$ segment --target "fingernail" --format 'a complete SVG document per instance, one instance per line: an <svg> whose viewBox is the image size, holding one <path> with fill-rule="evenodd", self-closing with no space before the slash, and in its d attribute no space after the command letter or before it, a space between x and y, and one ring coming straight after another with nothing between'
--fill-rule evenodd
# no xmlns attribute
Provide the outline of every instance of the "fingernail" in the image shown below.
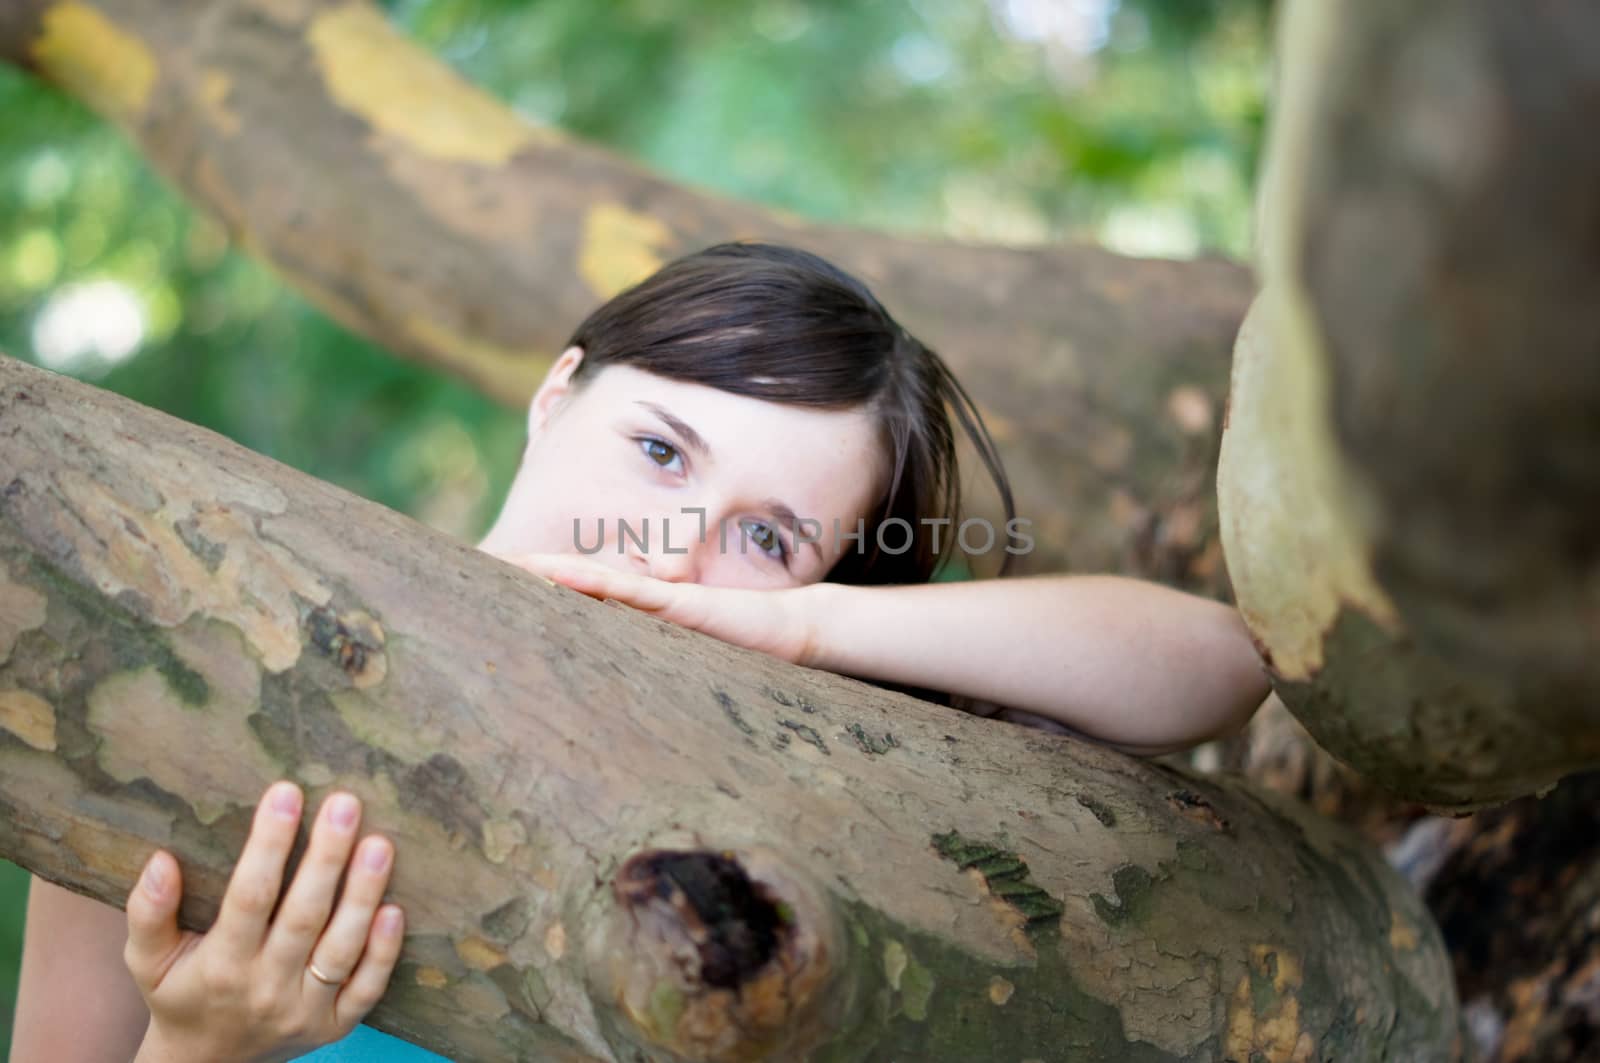
<svg viewBox="0 0 1600 1063"><path fill-rule="evenodd" d="M385 908L379 915L379 932L386 935L393 935L399 931L402 921L402 912L396 908Z"/></svg>
<svg viewBox="0 0 1600 1063"><path fill-rule="evenodd" d="M349 829L354 826L358 813L358 803L353 796L345 794L339 794L330 799L329 818L333 825L341 829Z"/></svg>
<svg viewBox="0 0 1600 1063"><path fill-rule="evenodd" d="M147 895L154 899L160 900L164 894L167 884L167 873L163 862L153 856L146 866L142 878L142 886Z"/></svg>
<svg viewBox="0 0 1600 1063"><path fill-rule="evenodd" d="M291 785L281 785L276 788L272 800L272 808L278 814L286 818L298 818L300 810L300 795L297 788Z"/></svg>
<svg viewBox="0 0 1600 1063"><path fill-rule="evenodd" d="M385 844L376 841L366 843L363 859L365 865L368 869L376 872L384 870L389 861L389 847Z"/></svg>

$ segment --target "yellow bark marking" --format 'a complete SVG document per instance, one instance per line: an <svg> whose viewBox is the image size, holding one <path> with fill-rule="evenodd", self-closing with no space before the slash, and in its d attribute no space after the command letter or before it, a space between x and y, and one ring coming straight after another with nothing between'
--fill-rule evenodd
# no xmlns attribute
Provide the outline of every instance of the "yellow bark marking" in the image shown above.
<svg viewBox="0 0 1600 1063"><path fill-rule="evenodd" d="M1418 946L1419 940L1416 928L1405 921L1397 911L1391 911L1391 927L1389 933L1389 941L1392 948L1398 951L1414 951Z"/></svg>
<svg viewBox="0 0 1600 1063"><path fill-rule="evenodd" d="M98 10L78 0L65 0L46 9L42 17L42 33L32 44L33 59L52 81L99 113L116 120L130 120L144 111L158 76L158 65L150 49L134 34L117 25Z"/></svg>
<svg viewBox="0 0 1600 1063"><path fill-rule="evenodd" d="M0 690L0 729L10 732L35 749L53 753L57 748L54 710L50 703L30 692L18 689Z"/></svg>
<svg viewBox="0 0 1600 1063"><path fill-rule="evenodd" d="M553 959L559 960L564 956L567 945L567 937L563 923L556 922L549 927L544 936L544 946L547 953Z"/></svg>
<svg viewBox="0 0 1600 1063"><path fill-rule="evenodd" d="M579 275L597 296L606 300L653 274L664 264L664 255L674 239L671 231L660 219L610 203L601 203L591 208L585 216L578 262Z"/></svg>
<svg viewBox="0 0 1600 1063"><path fill-rule="evenodd" d="M999 976L993 976L989 982L988 996L992 1003L998 1006L1004 1006L1011 998L1015 989L1014 985L1007 980Z"/></svg>
<svg viewBox="0 0 1600 1063"><path fill-rule="evenodd" d="M481 971L491 970L508 962L508 958L505 952L487 940L474 935L456 942L455 947L457 954L464 964L470 968Z"/></svg>
<svg viewBox="0 0 1600 1063"><path fill-rule="evenodd" d="M6 568L0 564L0 664L5 664L21 635L43 626L47 615L47 599L44 594L24 585L9 582Z"/></svg>
<svg viewBox="0 0 1600 1063"><path fill-rule="evenodd" d="M907 955L903 946L898 941L891 941L885 947L883 957L885 973L892 990L899 991L901 986L901 980L907 964Z"/></svg>
<svg viewBox="0 0 1600 1063"><path fill-rule="evenodd" d="M560 141L559 134L528 121L485 92L468 83L437 58L396 31L374 5L347 3L332 7L314 18L305 34L332 98L381 133L425 156L486 166L502 165L529 144Z"/></svg>
<svg viewBox="0 0 1600 1063"><path fill-rule="evenodd" d="M154 666L116 673L101 681L88 695L87 727L101 739L95 758L103 770L122 783L146 777L168 793L196 795L192 806L199 821L209 825L233 807L253 805L265 787L283 771L262 747L246 720L259 698L259 672L232 630L217 623L204 623L198 628L174 635L174 650L206 683L208 697L204 705L190 705ZM183 757L172 757L168 735L182 735Z"/></svg>
<svg viewBox="0 0 1600 1063"><path fill-rule="evenodd" d="M487 819L483 826L483 850L490 862L498 865L503 863L516 848L527 841L526 831L519 819Z"/></svg>
<svg viewBox="0 0 1600 1063"><path fill-rule="evenodd" d="M1227 1004L1226 1057L1240 1059L1262 1058L1267 1063L1307 1063L1314 1053L1315 1042L1301 1026L1297 992L1303 982L1299 958L1279 948L1259 943L1252 948L1250 967L1240 978ZM1258 1003L1265 1004L1258 1012Z"/></svg>
<svg viewBox="0 0 1600 1063"><path fill-rule="evenodd" d="M428 318L414 315L404 320L403 329L433 360L467 376L485 393L502 402L521 404L529 401L555 359L542 352L501 347L485 341L461 335Z"/></svg>
<svg viewBox="0 0 1600 1063"><path fill-rule="evenodd" d="M425 987L436 989L446 987L449 983L449 978L442 969L430 966L418 967L415 976L416 983Z"/></svg>
<svg viewBox="0 0 1600 1063"><path fill-rule="evenodd" d="M236 135L242 126L239 116L227 106L227 98L232 86L231 80L225 72L217 69L207 69L202 74L198 96L203 114L210 125L228 136Z"/></svg>

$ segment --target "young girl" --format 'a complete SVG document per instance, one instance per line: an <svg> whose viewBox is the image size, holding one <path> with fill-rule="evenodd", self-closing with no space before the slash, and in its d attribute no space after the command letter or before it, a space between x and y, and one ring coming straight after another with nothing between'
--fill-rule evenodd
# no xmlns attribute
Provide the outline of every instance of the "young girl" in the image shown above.
<svg viewBox="0 0 1600 1063"><path fill-rule="evenodd" d="M805 665L1008 708L1017 718L1047 721L1138 754L1171 751L1238 730L1269 692L1263 671L1235 609L1158 585L1105 575L929 583L950 553L961 519L951 409L986 464L1012 517L1009 488L982 418L939 358L899 326L859 281L802 250L733 243L680 259L598 309L581 325L530 404L528 445L506 504L479 548L581 591L621 600L692 628ZM17 1062L286 1060L316 1048L307 1061L440 1059L357 1024L381 996L401 948L402 913L381 900L395 855L384 837L358 838L360 805L342 792L322 802L305 856L274 916L272 912L302 809L299 789L278 782L265 794L214 926L204 935L178 931L179 867L167 852L154 854L122 913L35 879L30 898L14 1047ZM1027 539L1015 521L992 530L994 549L1025 550Z"/></svg>

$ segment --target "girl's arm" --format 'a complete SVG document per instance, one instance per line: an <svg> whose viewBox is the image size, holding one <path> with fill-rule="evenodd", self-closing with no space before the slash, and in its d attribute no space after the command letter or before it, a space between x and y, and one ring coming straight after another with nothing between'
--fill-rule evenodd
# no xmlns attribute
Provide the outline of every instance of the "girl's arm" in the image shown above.
<svg viewBox="0 0 1600 1063"><path fill-rule="evenodd" d="M505 560L594 597L612 598L715 637L805 665L879 681L943 690L1040 715L1132 753L1153 754L1181 749L1239 730L1270 691L1262 664L1234 607L1148 582L1116 576L1051 576L882 587L822 583L781 590L745 590L663 581L568 555L533 554Z"/></svg>
<svg viewBox="0 0 1600 1063"><path fill-rule="evenodd" d="M122 959L128 926L123 912L35 877L30 884L12 1044L12 1059L17 1063L124 1063L133 1058L149 1021L149 1012Z"/></svg>
<svg viewBox="0 0 1600 1063"><path fill-rule="evenodd" d="M799 663L865 678L935 688L1042 715L1131 752L1151 754L1184 748L1240 730L1271 690L1258 655L1235 608L1153 583L1115 576L1042 576L1038 577L886 587L864 587L822 583L802 589L812 637Z"/></svg>

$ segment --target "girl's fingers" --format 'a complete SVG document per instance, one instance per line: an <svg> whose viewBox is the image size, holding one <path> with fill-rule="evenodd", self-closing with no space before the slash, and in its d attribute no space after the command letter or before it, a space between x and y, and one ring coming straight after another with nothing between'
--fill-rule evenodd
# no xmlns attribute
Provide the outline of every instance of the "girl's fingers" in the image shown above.
<svg viewBox="0 0 1600 1063"><path fill-rule="evenodd" d="M166 851L157 851L148 861L138 881L129 893L126 906L128 937L124 950L124 961L139 988L146 993L153 991L160 982L176 956L183 938L176 921L182 889L181 874L176 860Z"/></svg>
<svg viewBox="0 0 1600 1063"><path fill-rule="evenodd" d="M338 890L338 884L354 845L361 812L360 800L348 793L331 794L323 803L313 826L309 845L268 933L265 950L268 960L288 974L298 975L327 924Z"/></svg>
<svg viewBox="0 0 1600 1063"><path fill-rule="evenodd" d="M351 1029L371 1010L383 995L400 953L403 940L404 919L401 910L396 905L384 905L372 922L360 962L335 1000L335 1018L341 1029Z"/></svg>
<svg viewBox="0 0 1600 1063"><path fill-rule="evenodd" d="M695 585L662 580L636 573L623 572L590 559L546 554L532 554L512 559L514 563L528 571L560 583L572 589L596 598L612 598L644 611L669 613Z"/></svg>
<svg viewBox="0 0 1600 1063"><path fill-rule="evenodd" d="M338 908L309 958L323 974L340 983L348 980L357 966L388 882L393 860L393 846L386 838L375 835L365 838L356 852ZM326 984L311 975L307 966L307 976L313 986Z"/></svg>
<svg viewBox="0 0 1600 1063"><path fill-rule="evenodd" d="M279 894L284 867L295 838L301 813L302 798L298 787L289 782L279 782L268 788L257 808L249 838L231 877L217 921L207 937L243 960L256 954L265 936L269 919Z"/></svg>

